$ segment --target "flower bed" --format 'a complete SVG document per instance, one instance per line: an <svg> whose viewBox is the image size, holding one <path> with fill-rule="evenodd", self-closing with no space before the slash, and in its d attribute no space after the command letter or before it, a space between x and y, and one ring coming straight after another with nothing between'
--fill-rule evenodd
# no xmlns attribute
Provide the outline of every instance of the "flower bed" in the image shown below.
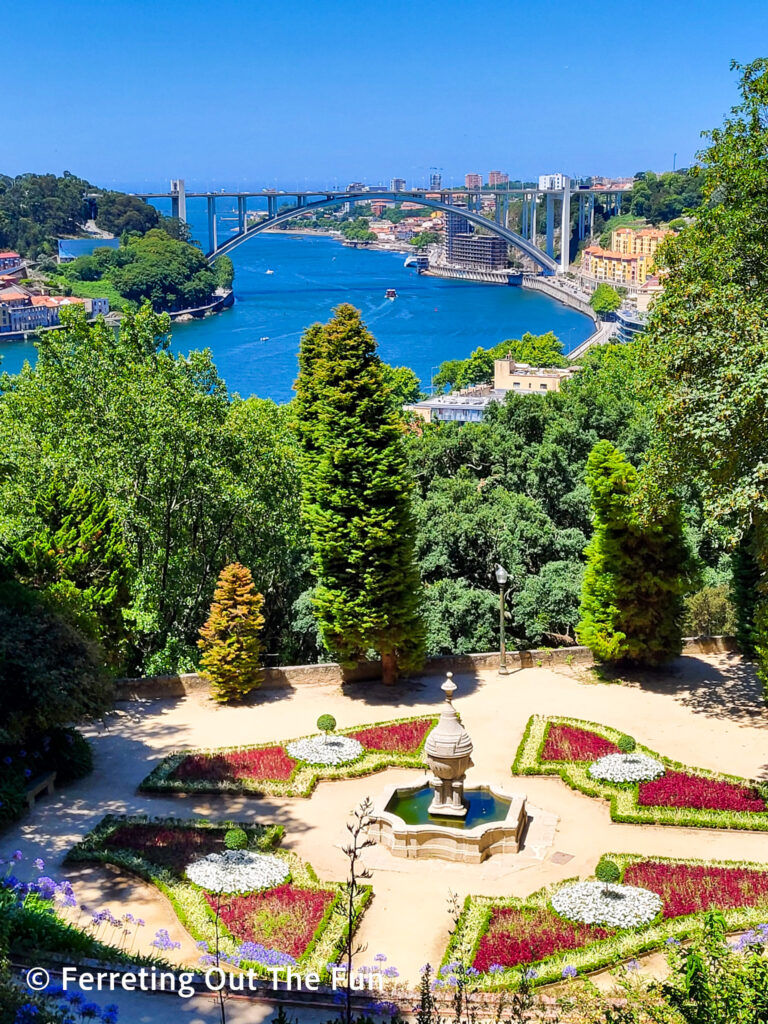
<svg viewBox="0 0 768 1024"><path fill-rule="evenodd" d="M289 755L298 761L304 762L313 766L335 766L349 764L363 755L363 746L355 739L342 735L331 736L313 736L288 743L286 749Z"/></svg>
<svg viewBox="0 0 768 1024"><path fill-rule="evenodd" d="M243 942L253 942L289 955L298 961L307 948L334 901L334 893L326 889L304 889L288 883L264 892L238 896L222 905L220 911L221 920L232 935ZM216 898L209 894L205 897L211 907L216 907Z"/></svg>
<svg viewBox="0 0 768 1024"><path fill-rule="evenodd" d="M565 747L557 737L572 737L573 733L561 731L566 728L588 736L594 735L615 746L623 733L607 726L565 718L533 716L528 722L512 768L513 774L534 775L558 774L568 785L587 795L609 800L612 821L633 823L666 824L689 827L728 828L768 831L768 807L749 780L701 769L692 769L639 745L631 756L651 759L664 766L665 774L659 779L640 782L623 782L593 777L590 765L580 758L571 760L549 759L552 753L563 754ZM571 746L579 755L583 747ZM548 745L553 732L556 740Z"/></svg>
<svg viewBox="0 0 768 1024"><path fill-rule="evenodd" d="M547 732L541 756L544 761L594 761L609 754L617 753L619 748L613 743L594 732L578 727L555 723L551 723Z"/></svg>
<svg viewBox="0 0 768 1024"><path fill-rule="evenodd" d="M622 870L621 886L634 886L655 895L662 908L649 923L631 928L613 928L566 919L555 911L559 896L578 886L611 887L599 882L562 883L540 891L525 899L468 897L444 957L444 964L459 960L470 963L481 973L480 987L492 989L516 985L521 966L536 971L535 984L547 984L578 973L594 971L664 946L669 940L684 940L700 928L705 911L716 906L722 911L730 932L753 928L768 920L768 865L650 859L631 855L607 854Z"/></svg>
<svg viewBox="0 0 768 1024"><path fill-rule="evenodd" d="M234 894L214 892L218 885L217 879L199 878L205 888L183 877L187 862L180 866L181 851L192 851L190 859L200 861L202 851L212 844L223 843L223 834L236 823L181 822L173 819L150 821L144 817L121 819L109 815L68 853L68 860L113 864L148 880L167 896L182 924L203 948L213 949L216 938L215 907L219 908L219 943L222 955L264 977L272 966L297 963L304 969L327 977L327 965L337 959L344 945L345 918L332 912L337 900L342 898L343 886L333 883L320 884L312 868L290 852L274 850L284 831L281 826L256 826L238 823L259 851L227 851L226 857L248 857L256 862L274 862L281 870L268 880L275 888ZM370 897L370 887L363 887L356 897L355 910L360 916ZM263 872L254 881L260 886L264 884ZM230 874L225 872L224 883L230 884Z"/></svg>
<svg viewBox="0 0 768 1024"><path fill-rule="evenodd" d="M742 867L722 867L704 864L676 863L660 860L640 860L627 866L624 873L624 883L650 889L662 896L664 916L668 918L682 916L715 908L726 909L737 906L768 908L768 872Z"/></svg>
<svg viewBox="0 0 768 1024"><path fill-rule="evenodd" d="M405 719L339 731L330 739L327 747L315 736L257 746L178 752L165 757L142 782L139 789L149 792L222 792L245 793L256 796L309 796L320 779L350 778L367 775L389 767L423 767L422 748L427 734L438 720L434 717ZM334 741L349 746L348 756L355 755L355 759L343 764L334 756L325 764L310 763L309 757L316 757L319 746L332 751ZM358 743L362 748L358 757ZM289 757L292 750L297 756Z"/></svg>
<svg viewBox="0 0 768 1024"><path fill-rule="evenodd" d="M626 884L613 884L597 881L583 881L560 886L552 897L552 907L559 916L576 923L617 928L636 928L650 923L663 910L661 897L648 889Z"/></svg>
<svg viewBox="0 0 768 1024"><path fill-rule="evenodd" d="M721 779L713 779L678 771L671 771L658 779L641 783L639 787L638 801L641 806L659 806L756 813L765 814L767 809L765 804L754 787Z"/></svg>
<svg viewBox="0 0 768 1024"><path fill-rule="evenodd" d="M376 726L348 733L351 737L357 740L368 750L392 751L402 753L414 753L420 750L428 733L434 725L434 718L417 719L386 725Z"/></svg>
<svg viewBox="0 0 768 1024"><path fill-rule="evenodd" d="M189 880L202 888L208 893L243 893L272 888L284 882L291 872L286 862L278 857L243 849L211 854L187 865L186 875Z"/></svg>
<svg viewBox="0 0 768 1024"><path fill-rule="evenodd" d="M232 751L224 754L194 754L185 758L172 773L173 778L182 781L196 781L205 780L218 781L248 779L259 781L269 780L278 781L290 780L297 767L297 761L289 757L281 745Z"/></svg>
<svg viewBox="0 0 768 1024"><path fill-rule="evenodd" d="M662 762L642 754L632 753L618 753L603 756L589 766L588 772L591 778L621 784L625 783L642 782L656 779L665 774L665 768Z"/></svg>

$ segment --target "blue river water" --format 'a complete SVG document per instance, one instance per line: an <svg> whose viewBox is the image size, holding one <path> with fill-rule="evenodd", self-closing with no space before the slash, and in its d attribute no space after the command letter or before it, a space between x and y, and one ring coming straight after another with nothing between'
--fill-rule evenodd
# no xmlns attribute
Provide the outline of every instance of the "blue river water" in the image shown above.
<svg viewBox="0 0 768 1024"><path fill-rule="evenodd" d="M592 320L543 295L513 287L468 283L421 276L403 266L403 254L347 248L328 236L269 234L258 235L234 251L236 305L204 320L174 326L172 346L178 353L209 347L219 371L231 390L284 402L290 400L297 371L297 352L302 331L316 320L327 320L336 304L350 302L361 310L366 324L378 341L381 358L393 364L411 366L426 387L441 361L467 357L477 346L490 347L508 338L519 338L523 332L542 333L552 329L569 351L591 334ZM0 342L0 369L17 373L26 358L33 362L36 355L32 342ZM396 288L397 299L385 299L387 288Z"/></svg>

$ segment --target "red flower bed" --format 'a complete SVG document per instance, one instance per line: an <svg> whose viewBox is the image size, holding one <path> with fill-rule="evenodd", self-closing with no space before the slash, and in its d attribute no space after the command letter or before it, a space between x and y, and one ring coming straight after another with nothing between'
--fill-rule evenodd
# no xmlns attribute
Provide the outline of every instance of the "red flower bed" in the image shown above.
<svg viewBox="0 0 768 1024"><path fill-rule="evenodd" d="M682 772L668 771L665 775L656 780L638 784L638 803L643 806L657 806L711 810L766 812L766 803L760 797L756 790L748 786L721 780L706 778Z"/></svg>
<svg viewBox="0 0 768 1024"><path fill-rule="evenodd" d="M593 761L608 754L617 753L619 748L614 744L593 732L566 725L551 723L541 755L541 761Z"/></svg>
<svg viewBox="0 0 768 1024"><path fill-rule="evenodd" d="M360 742L366 749L407 753L416 752L434 723L431 719L413 721L381 726L376 726L354 732L348 735Z"/></svg>
<svg viewBox="0 0 768 1024"><path fill-rule="evenodd" d="M332 891L301 889L288 883L264 892L222 898L220 917L233 936L241 942L252 941L274 950L288 954L297 959L303 954L313 937L335 895ZM206 899L212 908L216 907L218 896L206 893Z"/></svg>
<svg viewBox="0 0 768 1024"><path fill-rule="evenodd" d="M190 861L224 849L224 841L225 829L171 828L163 825L147 824L127 824L119 827L106 838L105 847L131 850L146 857L150 862L182 872Z"/></svg>
<svg viewBox="0 0 768 1024"><path fill-rule="evenodd" d="M608 938L612 932L600 927L568 922L546 908L521 910L516 908L494 908L487 930L480 940L473 964L479 971L486 971L494 964L510 967L537 961L553 954L581 947L591 942Z"/></svg>
<svg viewBox="0 0 768 1024"><path fill-rule="evenodd" d="M186 757L174 771L171 777L183 781L235 781L241 779L281 781L290 779L296 766L296 761L289 757L281 746L234 751L212 755L197 754Z"/></svg>
<svg viewBox="0 0 768 1024"><path fill-rule="evenodd" d="M768 904L768 872L745 868L731 868L685 864L672 864L654 861L643 861L627 866L623 880L625 884L640 886L658 893L663 898L663 915L669 918L717 908L725 909Z"/></svg>

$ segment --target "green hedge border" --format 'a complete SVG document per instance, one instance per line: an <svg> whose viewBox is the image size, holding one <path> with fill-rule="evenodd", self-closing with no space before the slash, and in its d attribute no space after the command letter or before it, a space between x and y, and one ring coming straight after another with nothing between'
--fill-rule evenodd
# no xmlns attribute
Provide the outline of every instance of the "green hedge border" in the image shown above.
<svg viewBox="0 0 768 1024"><path fill-rule="evenodd" d="M588 796L609 800L611 820L622 823L668 825L682 827L768 831L768 813L746 812L643 806L638 803L638 784L618 784L598 781L588 776L588 762L544 761L541 756L551 724L559 724L587 730L615 743L624 732L601 724L568 717L534 715L528 721L512 767L512 773L516 775L558 775L572 788ZM638 743L636 751L661 761L667 768L718 781L725 781L753 787L755 782L739 777L688 766L659 754Z"/></svg>
<svg viewBox="0 0 768 1024"><path fill-rule="evenodd" d="M191 782L172 778L172 774L185 758L191 755L215 755L244 750L264 749L275 746L284 747L297 739L310 738L306 736L283 740L211 749L189 749L175 752L165 757L139 785L139 791L170 793L234 793L260 797L309 797L319 781L362 777L391 767L426 768L422 755L428 731L418 749L410 753L370 750L366 748L362 756L349 764L337 766L318 766L299 761L290 778L286 780L196 780ZM355 726L338 731L338 735L347 735L367 729L426 720L436 724L438 715L421 715Z"/></svg>
<svg viewBox="0 0 768 1024"><path fill-rule="evenodd" d="M323 979L328 977L327 964L336 961L343 951L348 929L346 919L335 911L345 892L342 883L321 883L313 868L292 852L276 849L285 832L281 825L262 826L243 822L151 817L144 815L126 816L108 815L66 854L65 862L93 862L110 864L139 876L152 884L167 897L181 924L196 941L206 940L213 949L215 914L205 899L201 887L180 878L170 869L157 865L132 850L108 848L104 845L108 836L124 825L154 824L176 829L193 829L241 827L256 841L258 849L269 852L287 862L290 868L290 881L303 888L324 890L335 894L305 951L296 963L305 971L316 971ZM223 954L234 954L240 943L219 920L220 949ZM355 902L357 924L372 896L372 886L361 886ZM254 974L266 978L271 977L272 968L259 963L242 961L246 968L253 968Z"/></svg>
<svg viewBox="0 0 768 1024"><path fill-rule="evenodd" d="M495 974L483 973L478 980L480 988L490 990L517 988L521 969L535 968L538 976L531 983L538 986L561 982L563 967L573 966L583 975L616 965L620 961L658 950L670 939L686 940L701 928L706 911L698 911L693 914L658 920L639 930L623 930L610 937L536 961L511 967ZM494 908L530 909L551 908L551 896L565 883L579 879L569 879L548 886L525 898L468 896L443 958L443 965L459 960L468 966L473 964L481 938L487 930ZM651 861L669 864L749 869L768 872L768 865L759 863L659 857L648 855L606 853L620 868L623 876L627 866L633 863ZM728 931L737 932L768 921L768 906L731 908L723 911Z"/></svg>

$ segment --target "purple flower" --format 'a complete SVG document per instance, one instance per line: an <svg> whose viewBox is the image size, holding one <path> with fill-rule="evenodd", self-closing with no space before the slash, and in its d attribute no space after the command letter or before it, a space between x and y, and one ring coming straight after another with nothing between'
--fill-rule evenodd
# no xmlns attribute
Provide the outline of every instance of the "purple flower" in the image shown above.
<svg viewBox="0 0 768 1024"><path fill-rule="evenodd" d="M16 849L12 855L11 860L17 862L22 861L23 857L22 851Z"/></svg>
<svg viewBox="0 0 768 1024"><path fill-rule="evenodd" d="M12 758L9 756L5 756L3 759L4 764L9 765L13 764L12 763Z"/></svg>
<svg viewBox="0 0 768 1024"><path fill-rule="evenodd" d="M384 977L391 978L395 978L399 977L399 972L393 965L384 969L382 973Z"/></svg>
<svg viewBox="0 0 768 1024"><path fill-rule="evenodd" d="M491 965L488 969L488 973L495 974L502 973L506 968L500 964L496 963Z"/></svg>
<svg viewBox="0 0 768 1024"><path fill-rule="evenodd" d="M570 965L563 968L562 973L562 978L566 979L575 978L578 973L577 969L573 966Z"/></svg>
<svg viewBox="0 0 768 1024"><path fill-rule="evenodd" d="M640 969L640 962L636 959L632 959L625 965L627 970L634 971Z"/></svg>
<svg viewBox="0 0 768 1024"><path fill-rule="evenodd" d="M381 963L386 962L387 956L381 953L378 953L373 957L374 961L381 962Z"/></svg>
<svg viewBox="0 0 768 1024"><path fill-rule="evenodd" d="M671 946L676 946L680 945L680 940L674 937L670 937L666 939L666 945Z"/></svg>
<svg viewBox="0 0 768 1024"><path fill-rule="evenodd" d="M430 963L425 963L420 969L419 974L423 975L431 971L432 968Z"/></svg>
<svg viewBox="0 0 768 1024"><path fill-rule="evenodd" d="M40 858L34 859L33 865L35 869L41 872L43 871L45 866L44 861Z"/></svg>
<svg viewBox="0 0 768 1024"><path fill-rule="evenodd" d="M161 950L167 951L168 950L177 949L181 947L181 943L172 940L169 935L167 929L158 929L152 942L151 945Z"/></svg>
<svg viewBox="0 0 768 1024"><path fill-rule="evenodd" d="M28 768L24 770L24 777L27 779L31 778L32 774L32 770Z"/></svg>
<svg viewBox="0 0 768 1024"><path fill-rule="evenodd" d="M533 968L527 968L523 973L523 977L527 980L532 980L538 977L538 972Z"/></svg>

